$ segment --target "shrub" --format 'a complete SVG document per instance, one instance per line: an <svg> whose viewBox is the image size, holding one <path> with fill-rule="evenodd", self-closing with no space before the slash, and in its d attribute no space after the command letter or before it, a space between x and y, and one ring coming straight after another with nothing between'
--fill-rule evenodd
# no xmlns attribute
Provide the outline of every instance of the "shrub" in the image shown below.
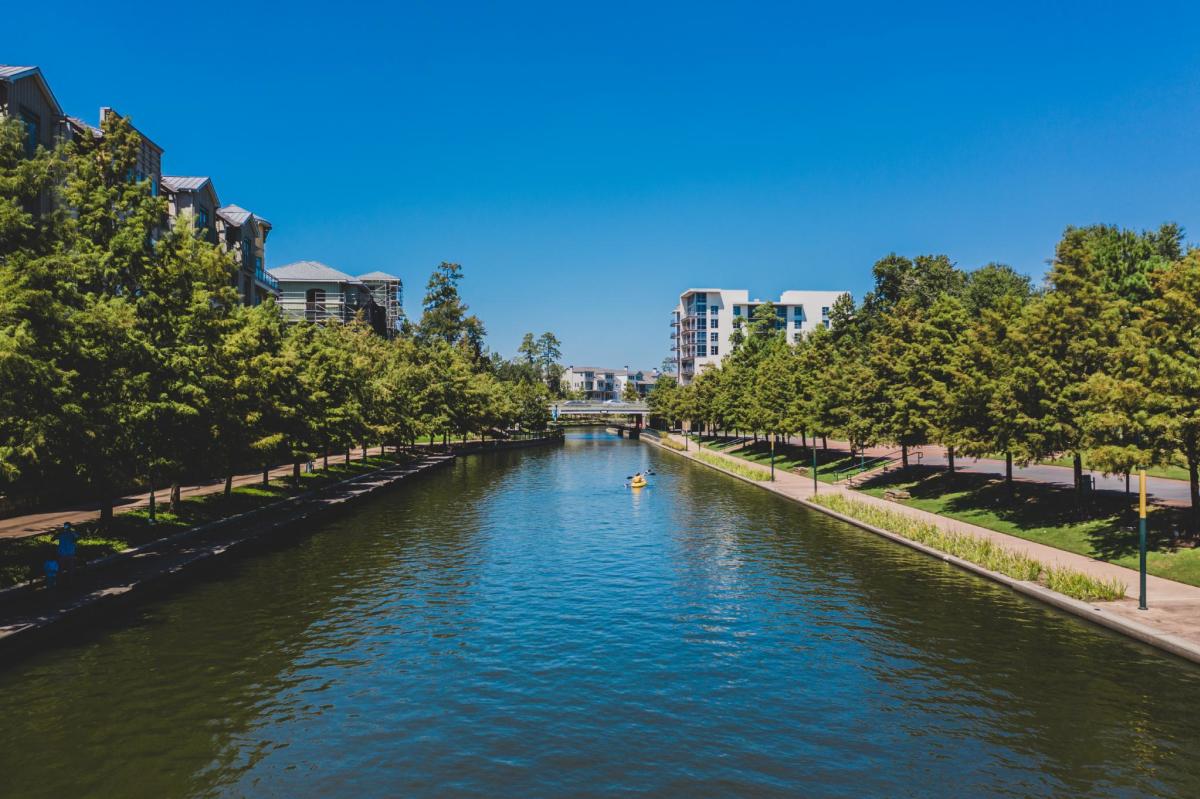
<svg viewBox="0 0 1200 799"><path fill-rule="evenodd" d="M771 479L770 472L761 468L753 467L708 453L698 449L694 454L695 458L714 466L757 481L767 481Z"/></svg>
<svg viewBox="0 0 1200 799"><path fill-rule="evenodd" d="M1022 581L1039 582L1051 590L1085 601L1121 599L1125 594L1125 585L1118 580L1100 580L1072 569L1046 566L1034 559L987 539L944 530L931 523L851 499L839 494L823 494L813 498L814 502L835 511L946 553Z"/></svg>

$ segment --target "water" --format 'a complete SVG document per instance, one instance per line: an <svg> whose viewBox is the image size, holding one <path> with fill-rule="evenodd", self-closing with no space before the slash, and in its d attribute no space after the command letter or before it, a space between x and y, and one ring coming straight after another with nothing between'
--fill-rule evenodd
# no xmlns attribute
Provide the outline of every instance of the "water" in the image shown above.
<svg viewBox="0 0 1200 799"><path fill-rule="evenodd" d="M1200 671L1027 602L993 585L650 447L601 435L572 438L561 448L476 456L389 493L281 547L228 563L210 575L0 670L0 795L7 797L606 796L1180 796L1200 796ZM651 488L634 493L622 486L625 476L648 464L658 471Z"/></svg>

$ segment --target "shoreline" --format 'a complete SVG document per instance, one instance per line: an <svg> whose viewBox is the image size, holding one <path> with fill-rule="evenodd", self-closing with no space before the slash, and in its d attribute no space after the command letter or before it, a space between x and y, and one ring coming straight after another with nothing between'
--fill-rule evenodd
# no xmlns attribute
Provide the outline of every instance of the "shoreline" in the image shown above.
<svg viewBox="0 0 1200 799"><path fill-rule="evenodd" d="M968 572L1005 586L1026 597L1179 658L1200 665L1200 645L1174 634L1157 630L1145 624L1119 616L1097 605L1072 598L1031 582L1021 581L848 516L803 498L793 496L781 490L775 482L754 480L733 471L694 457L687 451L674 449L663 444L657 435L642 435L641 440L658 448L765 490L804 507L821 513L948 563Z"/></svg>
<svg viewBox="0 0 1200 799"><path fill-rule="evenodd" d="M36 580L0 591L0 652L36 644L42 638L83 617L117 607L173 584L171 577L180 578L191 574L196 568L255 543L265 543L302 524L346 508L393 487L411 477L423 475L456 460L459 456L562 443L562 436L549 436L536 439L468 445L452 452L431 454L414 461L390 465L248 511L213 521L95 560L77 577L78 583L61 583L53 595Z"/></svg>

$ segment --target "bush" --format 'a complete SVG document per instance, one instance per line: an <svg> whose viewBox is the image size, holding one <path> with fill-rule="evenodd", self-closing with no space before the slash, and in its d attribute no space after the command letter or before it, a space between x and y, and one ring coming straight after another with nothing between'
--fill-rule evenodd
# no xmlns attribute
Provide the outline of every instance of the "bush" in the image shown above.
<svg viewBox="0 0 1200 799"><path fill-rule="evenodd" d="M944 530L932 524L848 498L839 494L824 494L812 498L816 503L845 515L1018 580L1040 583L1051 590L1085 601L1121 599L1125 594L1125 585L1117 580L1099 580L1072 569L1045 566L1032 558L986 539Z"/></svg>
<svg viewBox="0 0 1200 799"><path fill-rule="evenodd" d="M753 467L725 458L707 453L697 448L694 457L708 464L757 481L767 481L771 479L770 472L759 468Z"/></svg>

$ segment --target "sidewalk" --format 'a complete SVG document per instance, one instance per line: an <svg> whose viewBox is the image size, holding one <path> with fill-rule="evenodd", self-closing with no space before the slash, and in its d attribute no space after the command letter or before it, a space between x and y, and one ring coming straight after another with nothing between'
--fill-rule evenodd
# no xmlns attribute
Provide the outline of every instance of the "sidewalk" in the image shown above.
<svg viewBox="0 0 1200 799"><path fill-rule="evenodd" d="M1190 507L1190 487L1186 480L1149 476L1147 480L1147 492L1150 499L1164 505L1176 507ZM1046 464L1032 464L1024 467L1013 464L1013 479L1070 488L1074 485L1073 471L1070 467ZM1002 478L1005 473L1005 461L997 459L967 457L960 454L955 457L956 470L969 473L993 475ZM936 467L947 467L948 461L945 449L938 445L910 448L910 463ZM1101 472L1085 469L1084 474L1094 478L1096 490L1124 493L1126 489L1125 477L1121 475L1105 475ZM898 452L900 448L893 446L874 446L866 448L866 458L878 457ZM849 453L849 443L829 440L829 449ZM1137 476L1132 476L1129 486L1131 491L1137 493Z"/></svg>
<svg viewBox="0 0 1200 799"><path fill-rule="evenodd" d="M857 492L842 485L821 483L818 490L822 493L839 493L855 500L930 523L944 530L990 540L1011 550L1023 553L1049 566L1067 567L1100 579L1118 579L1126 585L1126 598L1115 602L1087 603L1095 613L1110 614L1130 624L1148 627L1160 636L1182 639L1192 646L1200 657L1200 588L1150 575L1147 579L1148 611L1137 610L1138 572L1133 570L931 513L915 508ZM750 482L758 486L794 500L805 502L813 496L812 478L777 469L775 482ZM706 453L745 466L746 461L716 450L706 449ZM691 452L670 450L695 461ZM683 442L674 434L663 434L677 443Z"/></svg>
<svg viewBox="0 0 1200 799"><path fill-rule="evenodd" d="M60 526L66 521L76 525L95 520L101 516L98 503L82 503L77 505L58 509L0 519L0 538L17 538L40 534ZM185 498L219 493L224 490L224 477L210 481L181 487L181 496ZM114 502L114 514L149 506L149 491L118 497ZM261 471L234 476L233 486L258 485L263 480ZM293 468L291 464L272 467L268 472L271 480L291 476ZM169 488L158 490L156 502L160 509L165 509L169 495ZM330 455L331 464L344 462L345 457L343 453L336 456ZM354 449L351 460L356 461L362 459L362 449ZM380 455L381 447L368 448L368 455ZM316 470L322 469L323 459L317 459Z"/></svg>

